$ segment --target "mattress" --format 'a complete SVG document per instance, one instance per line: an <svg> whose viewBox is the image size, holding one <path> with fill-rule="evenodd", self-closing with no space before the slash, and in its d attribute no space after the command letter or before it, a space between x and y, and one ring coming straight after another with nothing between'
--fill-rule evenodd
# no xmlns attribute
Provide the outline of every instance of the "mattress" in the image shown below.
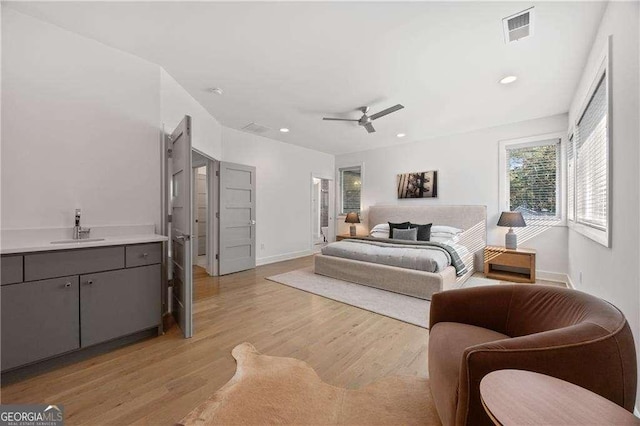
<svg viewBox="0 0 640 426"><path fill-rule="evenodd" d="M322 255L330 256L415 270L434 273L439 273L449 266L454 266L456 270L456 275L460 276L467 272L463 260L469 252L461 244L457 247L440 243L407 241L372 238L354 238L332 243L322 248Z"/></svg>

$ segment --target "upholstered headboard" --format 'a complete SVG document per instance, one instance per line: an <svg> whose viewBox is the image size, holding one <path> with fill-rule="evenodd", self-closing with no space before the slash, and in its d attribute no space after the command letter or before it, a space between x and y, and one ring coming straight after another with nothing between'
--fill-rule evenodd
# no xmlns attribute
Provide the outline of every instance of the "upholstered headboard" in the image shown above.
<svg viewBox="0 0 640 426"><path fill-rule="evenodd" d="M472 260L475 268L470 268L470 275L474 269L482 272L484 251L487 239L486 230L486 206L472 205L451 205L415 206L382 206L369 206L367 218L367 225L370 230L374 225L390 222L411 222L421 224L447 225L463 229L459 242L470 250L469 259L462 259L468 266Z"/></svg>
<svg viewBox="0 0 640 426"><path fill-rule="evenodd" d="M367 223L369 229L378 224L390 222L403 222L408 221L421 224L432 223L436 225L445 225L457 227L466 230L482 225L486 230L486 206L472 205L443 205L421 206L396 206L385 205L381 206L370 206L368 210Z"/></svg>

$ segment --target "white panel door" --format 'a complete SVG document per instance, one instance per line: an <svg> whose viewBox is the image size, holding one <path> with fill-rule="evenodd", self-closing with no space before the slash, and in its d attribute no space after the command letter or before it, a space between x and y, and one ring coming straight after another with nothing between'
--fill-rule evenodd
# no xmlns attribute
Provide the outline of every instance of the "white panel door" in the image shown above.
<svg viewBox="0 0 640 426"><path fill-rule="evenodd" d="M171 203L172 219L171 224L173 280L173 314L177 323L183 332L185 338L191 337L193 333L192 316L193 293L192 270L192 246L190 241L193 227L192 208L193 203L192 168L191 118L186 116L170 136L171 161Z"/></svg>
<svg viewBox="0 0 640 426"><path fill-rule="evenodd" d="M219 264L220 276L231 273L254 268L256 261L256 214L255 210L256 206L256 186L255 167L230 163L220 162L220 201L219 206L220 210L219 227L220 231Z"/></svg>

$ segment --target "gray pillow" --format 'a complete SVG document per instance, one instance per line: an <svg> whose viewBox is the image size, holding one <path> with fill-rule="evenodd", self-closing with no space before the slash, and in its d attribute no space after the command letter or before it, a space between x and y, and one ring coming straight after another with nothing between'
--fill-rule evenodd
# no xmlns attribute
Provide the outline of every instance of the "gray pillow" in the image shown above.
<svg viewBox="0 0 640 426"><path fill-rule="evenodd" d="M417 241L418 228L406 229L396 229L398 228L394 229L393 239L413 241Z"/></svg>

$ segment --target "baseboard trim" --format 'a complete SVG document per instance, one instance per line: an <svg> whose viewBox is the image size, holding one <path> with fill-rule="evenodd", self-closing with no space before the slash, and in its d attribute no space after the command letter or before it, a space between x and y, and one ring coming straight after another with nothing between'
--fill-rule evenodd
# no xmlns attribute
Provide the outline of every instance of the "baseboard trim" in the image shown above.
<svg viewBox="0 0 640 426"><path fill-rule="evenodd" d="M567 274L567 282L566 282L568 287L575 290L576 288L570 276L570 275Z"/></svg>
<svg viewBox="0 0 640 426"><path fill-rule="evenodd" d="M573 289L573 286L568 275L564 273L550 272L548 271L536 270L536 278L543 280L563 283Z"/></svg>
<svg viewBox="0 0 640 426"><path fill-rule="evenodd" d="M119 348L144 340L159 336L160 327L153 327L91 346L77 349L42 360L36 361L29 364L17 367L11 370L2 372L1 377L2 384L6 385L19 382L35 376L49 372L59 368L92 358L96 356L105 354Z"/></svg>
<svg viewBox="0 0 640 426"><path fill-rule="evenodd" d="M277 255L256 259L256 266L260 266L278 262L295 259L297 258L309 256L313 254L313 250L302 250L304 251L293 252Z"/></svg>

